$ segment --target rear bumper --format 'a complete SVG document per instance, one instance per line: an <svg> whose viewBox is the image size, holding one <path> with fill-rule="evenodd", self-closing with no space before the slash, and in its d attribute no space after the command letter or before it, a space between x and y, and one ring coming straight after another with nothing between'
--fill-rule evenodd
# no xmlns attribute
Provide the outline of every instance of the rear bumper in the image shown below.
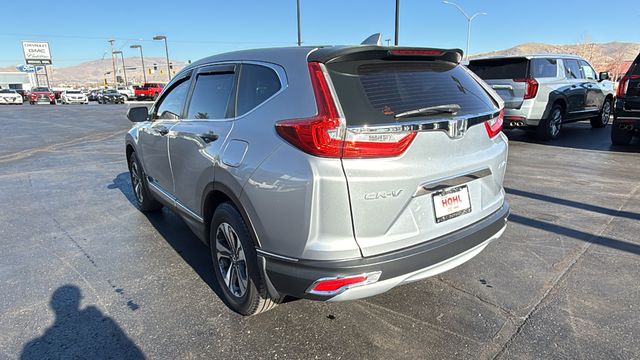
<svg viewBox="0 0 640 360"><path fill-rule="evenodd" d="M622 99L617 99L615 106L614 115L614 124L623 124L626 126L631 126L636 129L640 129L640 111L631 111L625 110L625 101Z"/></svg>
<svg viewBox="0 0 640 360"><path fill-rule="evenodd" d="M288 295L300 298L328 301L338 301L349 300L371 296L381 293L401 284L422 279L448 270L463 263L479 253L487 244L501 235L505 228L510 206L505 202L502 207L491 215L475 223L457 231L419 245L384 254L363 258L345 260L329 261L290 259L258 251L259 260L270 291L282 295ZM381 275L376 283L352 288L333 296L325 296L310 294L305 291L316 281L322 278L344 276L375 272L381 271Z"/></svg>
<svg viewBox="0 0 640 360"><path fill-rule="evenodd" d="M531 126L537 126L541 119L545 117L546 105L547 104L534 98L525 100L523 102L519 108L504 108L504 128L517 128Z"/></svg>

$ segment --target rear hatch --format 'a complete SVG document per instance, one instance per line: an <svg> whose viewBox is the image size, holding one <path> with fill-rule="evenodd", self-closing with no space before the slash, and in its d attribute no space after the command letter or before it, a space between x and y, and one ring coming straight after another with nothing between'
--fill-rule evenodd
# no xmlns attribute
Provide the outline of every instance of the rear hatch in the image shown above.
<svg viewBox="0 0 640 360"><path fill-rule="evenodd" d="M512 109L519 109L523 103L527 89L527 82L523 80L528 78L529 60L523 57L516 57L512 58L484 59L470 61L468 68L492 87L503 100L505 104L505 108Z"/></svg>
<svg viewBox="0 0 640 360"><path fill-rule="evenodd" d="M460 52L452 51L378 48L323 60L346 125L346 144L341 160L348 185L356 240L364 256L370 256L403 248L430 240L478 221L500 208L503 202L502 183L506 158L506 143L499 135L501 120L499 105L467 69L459 64Z"/></svg>
<svg viewBox="0 0 640 360"><path fill-rule="evenodd" d="M625 106L625 110L630 111L640 111L640 54L631 66L625 77L621 82L620 86L624 87Z"/></svg>

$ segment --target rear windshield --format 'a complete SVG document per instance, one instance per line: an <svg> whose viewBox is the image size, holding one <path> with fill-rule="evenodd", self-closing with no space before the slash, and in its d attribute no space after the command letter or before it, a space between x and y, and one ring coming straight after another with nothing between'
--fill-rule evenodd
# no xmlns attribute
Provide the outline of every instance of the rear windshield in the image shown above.
<svg viewBox="0 0 640 360"><path fill-rule="evenodd" d="M527 77L528 61L526 58L509 58L507 59L488 59L471 61L468 67L471 70L484 80L507 79L521 79Z"/></svg>
<svg viewBox="0 0 640 360"><path fill-rule="evenodd" d="M356 126L394 123L400 121L414 121L420 118L412 117L397 119L393 115L404 112L428 107L444 105L457 105L461 107L456 116L483 114L496 110L496 104L483 88L472 78L462 66L442 61L368 61L333 62L327 66L349 126Z"/></svg>
<svg viewBox="0 0 640 360"><path fill-rule="evenodd" d="M34 87L32 91L37 92L49 92L49 89L45 87L36 87L35 89Z"/></svg>

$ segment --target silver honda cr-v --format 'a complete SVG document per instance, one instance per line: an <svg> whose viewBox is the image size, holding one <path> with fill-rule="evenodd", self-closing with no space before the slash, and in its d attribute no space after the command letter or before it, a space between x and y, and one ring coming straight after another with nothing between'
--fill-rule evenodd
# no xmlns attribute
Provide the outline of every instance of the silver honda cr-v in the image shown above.
<svg viewBox="0 0 640 360"><path fill-rule="evenodd" d="M501 132L503 101L481 80L459 63L462 51L374 46L342 47L300 47L241 51L205 58L184 68L165 88L151 109L139 107L129 109L128 118L136 123L126 136L126 153L136 200L141 211L157 210L163 205L177 212L200 239L210 246L215 275L223 291L225 304L240 314L249 315L269 310L286 297L336 301L356 299L382 293L394 287L446 271L469 260L504 232L508 210L502 185L507 159L507 140Z"/></svg>

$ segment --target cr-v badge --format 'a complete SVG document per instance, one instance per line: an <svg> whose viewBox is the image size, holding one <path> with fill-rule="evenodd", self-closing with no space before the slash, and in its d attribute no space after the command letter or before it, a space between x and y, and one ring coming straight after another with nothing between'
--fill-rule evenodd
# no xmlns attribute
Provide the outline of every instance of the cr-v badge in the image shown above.
<svg viewBox="0 0 640 360"><path fill-rule="evenodd" d="M391 198L395 198L399 196L401 194L403 190L401 189L397 189L397 190L368 193L364 195L364 199L367 200L375 200Z"/></svg>

